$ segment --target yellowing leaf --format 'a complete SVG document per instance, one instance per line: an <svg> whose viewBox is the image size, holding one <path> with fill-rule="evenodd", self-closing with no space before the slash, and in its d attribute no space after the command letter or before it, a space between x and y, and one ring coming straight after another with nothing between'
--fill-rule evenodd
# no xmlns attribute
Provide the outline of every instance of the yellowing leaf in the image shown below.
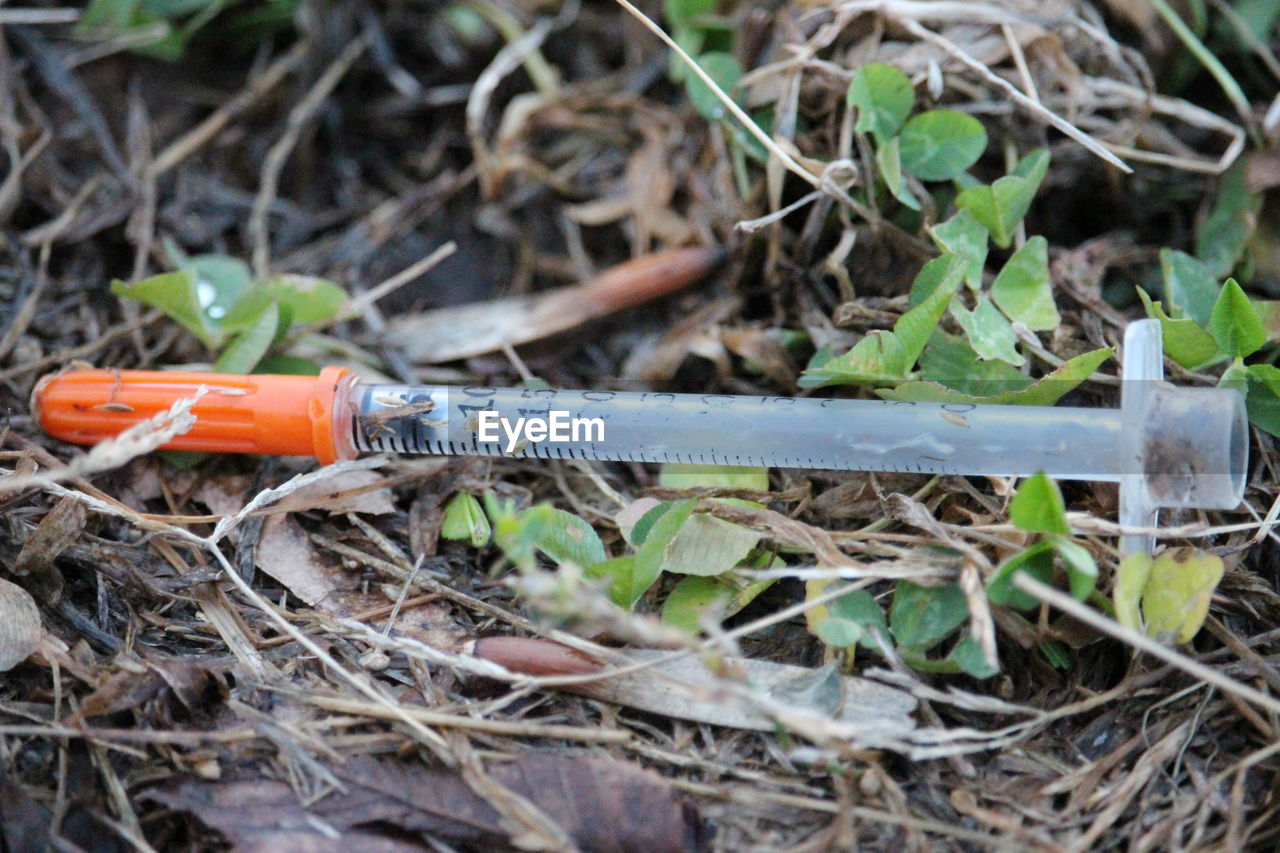
<svg viewBox="0 0 1280 853"><path fill-rule="evenodd" d="M1188 642L1196 635L1206 618L1212 595L1224 572L1222 560L1216 556L1194 550L1185 556L1166 553L1159 556L1152 563L1142 599L1142 611L1148 635L1164 641Z"/></svg>
<svg viewBox="0 0 1280 853"><path fill-rule="evenodd" d="M671 573L701 576L716 576L730 570L748 555L759 541L760 534L745 527L705 514L693 514L685 522L665 550L665 557L662 568Z"/></svg>
<svg viewBox="0 0 1280 853"><path fill-rule="evenodd" d="M1125 558L1118 566L1113 593L1116 620L1122 625L1133 630L1142 631L1143 626L1140 608L1141 597L1151 571L1153 560L1150 555L1143 553L1135 553Z"/></svg>

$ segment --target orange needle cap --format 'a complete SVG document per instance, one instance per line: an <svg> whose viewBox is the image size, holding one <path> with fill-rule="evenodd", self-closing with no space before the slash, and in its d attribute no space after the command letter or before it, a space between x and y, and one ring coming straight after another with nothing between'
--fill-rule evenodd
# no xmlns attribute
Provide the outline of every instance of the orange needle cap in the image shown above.
<svg viewBox="0 0 1280 853"><path fill-rule="evenodd" d="M193 396L202 385L208 391L191 409L197 420L191 429L163 446L168 449L200 451L315 456L323 465L356 456L341 416L346 394L354 379L346 368L328 367L317 376L249 375L96 369L73 369L41 378L32 396L32 411L48 434L75 444L95 444L115 436L126 429L169 409L177 401Z"/></svg>

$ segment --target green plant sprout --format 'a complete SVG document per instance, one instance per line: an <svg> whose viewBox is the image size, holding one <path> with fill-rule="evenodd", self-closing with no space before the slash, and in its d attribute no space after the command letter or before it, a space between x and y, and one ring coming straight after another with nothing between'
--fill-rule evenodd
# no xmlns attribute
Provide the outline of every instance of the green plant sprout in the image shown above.
<svg viewBox="0 0 1280 853"><path fill-rule="evenodd" d="M348 305L345 290L322 278L282 273L254 280L247 263L221 254L187 257L171 246L169 255L178 269L130 283L117 280L111 284L112 293L161 310L217 354L212 370L224 373L272 372L316 375L321 368L310 360L286 353L270 356L271 349L289 340L293 333L332 320Z"/></svg>
<svg viewBox="0 0 1280 853"><path fill-rule="evenodd" d="M105 37L128 42L132 52L172 62L182 58L192 37L226 10L239 6L231 25L260 36L284 28L292 22L297 0L267 0L255 3L246 3L241 0L92 0L84 11L76 28L77 35L84 37Z"/></svg>

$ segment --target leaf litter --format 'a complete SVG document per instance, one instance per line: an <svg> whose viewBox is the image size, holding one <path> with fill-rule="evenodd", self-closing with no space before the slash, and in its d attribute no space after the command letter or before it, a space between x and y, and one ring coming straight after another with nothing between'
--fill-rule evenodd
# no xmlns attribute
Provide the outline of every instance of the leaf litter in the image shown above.
<svg viewBox="0 0 1280 853"><path fill-rule="evenodd" d="M1161 316L1177 382L1211 383L1218 368L1274 342L1275 238L1267 169L1276 148L1267 18L1241 19L1263 37L1237 41L1228 14L1201 33L1127 3L662 4L644 9L702 69L683 67L625 3L551 11L509 2L330 10L302 4L277 21L142 11L115 35L95 30L110 2L99 0L82 28L54 9L5 9L0 139L12 168L0 188L0 215L13 238L0 246L0 367L7 418L0 426L0 670L0 836L6 849L538 849L1257 848L1274 846L1276 563L1273 439L1258 431L1247 507L1235 514L1169 515L1163 534L1200 551L1126 569L1111 551L1113 492L1073 483L1036 519L1010 482L783 470L732 483L681 482L638 466L376 460L311 475L297 460L139 458L188 424L189 403L137 433L84 454L48 442L26 409L37 376L79 359L120 367L209 364L305 369L319 360L408 381L667 390L794 395L799 373L877 384L888 399L1112 404L1111 354L1126 318ZM578 562L624 558L647 510L685 500L698 535L672 533L638 613L621 613ZM478 498L488 493L524 510L549 501L581 537L532 549L533 565L511 582ZM895 324L931 295L910 290L936 246L961 256L952 297ZM164 318L174 300L119 300L109 282L177 274L185 329ZM1256 359L1236 373L1264 430L1270 365ZM674 622L659 605L688 582L714 585ZM254 291L201 304L201 284L230 277ZM1151 307L1115 295L1141 283ZM240 310L227 331L209 307ZM1226 51L1205 66L1202 39ZM1264 4L1223 4L1242 17Z"/></svg>

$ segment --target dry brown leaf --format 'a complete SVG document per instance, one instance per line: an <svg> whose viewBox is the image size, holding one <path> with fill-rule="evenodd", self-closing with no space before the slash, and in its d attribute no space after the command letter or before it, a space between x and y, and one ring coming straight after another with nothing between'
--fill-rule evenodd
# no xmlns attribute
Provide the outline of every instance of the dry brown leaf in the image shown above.
<svg viewBox="0 0 1280 853"><path fill-rule="evenodd" d="M387 482L387 478L373 471L357 469L340 473L303 487L283 498L276 505L277 510L299 511L305 509L319 509L334 513L352 513L372 515L382 515L394 513L395 509L390 488L376 488L378 484Z"/></svg>
<svg viewBox="0 0 1280 853"><path fill-rule="evenodd" d="M414 853L430 849L424 843L381 835L376 831L353 829L341 831L301 808L293 789L285 783L269 779L211 783L192 779L173 786L144 792L140 797L177 810L193 812L204 823L222 833L233 843L236 853L352 853L356 851L375 853Z"/></svg>
<svg viewBox="0 0 1280 853"><path fill-rule="evenodd" d="M6 672L20 663L38 649L42 633L39 610L32 596L25 590L9 581L0 579L0 672Z"/></svg>
<svg viewBox="0 0 1280 853"><path fill-rule="evenodd" d="M70 720L77 721L142 707L154 699L172 694L189 711L197 710L209 681L209 672L206 668L186 663L176 658L141 660L123 656L117 660L116 665L96 686L94 692L83 699L78 710Z"/></svg>
<svg viewBox="0 0 1280 853"><path fill-rule="evenodd" d="M43 518L22 548L11 569L14 575L19 576L51 568L54 560L73 542L78 538L84 527L86 514L84 504L72 497L65 497Z"/></svg>
<svg viewBox="0 0 1280 853"><path fill-rule="evenodd" d="M175 809L192 812L206 824L224 833L241 853L264 851L292 853L346 853L351 850L400 851L432 849L418 840L437 839L482 850L513 850L512 840L503 829L499 811L478 796L456 771L359 756L331 769L347 789L329 794L305 811L288 785L273 780L257 779L213 783L192 779L145 792L142 797ZM489 766L489 777L526 799L557 823L584 853L658 853L701 849L707 840L697 811L656 773L613 759L526 754L509 763Z"/></svg>
<svg viewBox="0 0 1280 853"><path fill-rule="evenodd" d="M393 601L378 592L366 592L363 576L333 564L323 555L297 521L286 513L267 517L255 554L256 565L307 605L340 618L357 618L371 611L389 608ZM394 633L409 636L438 649L451 650L459 648L467 637L442 607L431 603L401 609L394 624ZM364 618L370 625L379 626L386 620Z"/></svg>
<svg viewBox="0 0 1280 853"><path fill-rule="evenodd" d="M302 527L287 515L271 515L263 525L262 534L255 553L256 564L261 570L281 584L307 605L317 606L333 593L353 589L357 584L347 573L326 563Z"/></svg>
<svg viewBox="0 0 1280 853"><path fill-rule="evenodd" d="M775 338L761 328L723 329L720 335L721 341L728 350L748 362L754 368L772 381L784 387L793 385L798 374L798 368L785 347Z"/></svg>
<svg viewBox="0 0 1280 853"><path fill-rule="evenodd" d="M715 363L720 371L727 376L731 371L727 354L721 342L716 325L726 319L741 307L738 299L734 297L714 301L683 320L650 346L638 348L627 359L623 368L623 378L652 382L669 381L690 354L700 355Z"/></svg>

